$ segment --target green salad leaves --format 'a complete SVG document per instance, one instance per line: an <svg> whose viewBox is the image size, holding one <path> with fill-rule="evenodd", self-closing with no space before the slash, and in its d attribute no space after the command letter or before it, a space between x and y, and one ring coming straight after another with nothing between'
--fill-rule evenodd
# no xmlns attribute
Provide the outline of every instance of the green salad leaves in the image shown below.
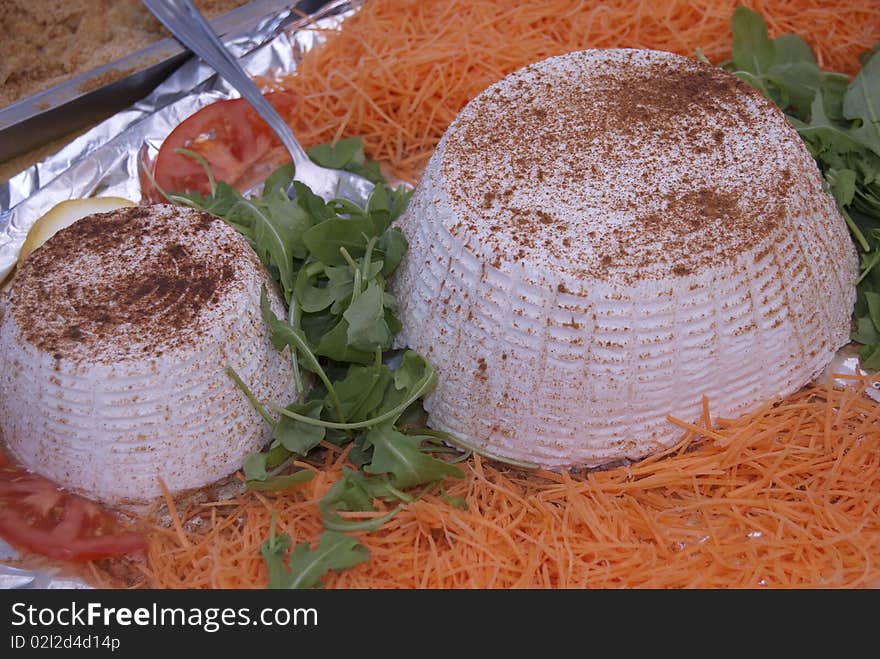
<svg viewBox="0 0 880 659"><path fill-rule="evenodd" d="M368 560L369 554L365 547L355 539L347 535L330 530L324 531L320 536L318 546L312 550L307 542L299 544L288 553L291 542L289 536L275 534L275 521L273 517L269 538L261 545L261 553L266 562L269 575L269 588L282 589L313 588L321 586L321 579L328 570L340 571Z"/></svg>
<svg viewBox="0 0 880 659"><path fill-rule="evenodd" d="M863 345L860 354L863 367L871 371L880 369L880 262L880 44L862 57L862 69L852 81L845 75L821 70L808 46L800 36L789 34L770 39L762 16L740 5L732 14L733 46L732 58L720 65L761 91L784 111L789 121L797 130L815 159L846 223L859 252L861 265L854 316L855 330L851 339Z"/></svg>
<svg viewBox="0 0 880 659"><path fill-rule="evenodd" d="M316 164L357 172L377 184L362 207L342 198L326 202L297 181L295 200L286 195L295 170L290 165L274 171L259 194L246 196L222 182L213 184L210 195L168 195L173 201L206 210L224 219L247 239L278 284L287 306L284 318L275 313L264 289L260 305L275 349L289 352L297 384L290 401L258 401L233 369L227 371L273 430L271 444L262 452L249 456L242 467L249 490L276 491L294 487L313 478L312 470L292 467L322 444L353 445L348 457L360 470L348 469L319 505L325 528L314 549L303 543L292 548L290 537L272 532L262 548L271 588L315 587L327 571L344 569L367 559L367 548L344 532L376 530L409 502L447 480L464 476L455 463L462 455L424 427L421 400L436 384L434 368L414 351L392 349L394 336L402 327L395 314L398 304L385 285L408 249L404 235L391 225L404 209L412 191L402 187L393 189L384 182L376 163L366 160L360 139L344 139L333 145L319 145L307 151ZM340 512L373 510L376 499L390 502L390 513L364 521L349 521Z"/></svg>

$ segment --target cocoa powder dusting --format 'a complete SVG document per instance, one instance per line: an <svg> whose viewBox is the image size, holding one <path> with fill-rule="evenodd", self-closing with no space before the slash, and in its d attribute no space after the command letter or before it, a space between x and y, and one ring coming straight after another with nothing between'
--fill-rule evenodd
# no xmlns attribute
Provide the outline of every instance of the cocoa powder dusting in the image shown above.
<svg viewBox="0 0 880 659"><path fill-rule="evenodd" d="M127 208L89 216L60 231L29 257L16 278L10 305L24 339L39 349L60 359L86 353L117 359L125 355L156 356L211 328L204 315L215 312L244 266L259 267L248 247L234 231L208 213L165 206Z"/></svg>
<svg viewBox="0 0 880 659"><path fill-rule="evenodd" d="M644 278L660 279L697 273L751 249L777 230L780 220L797 201L799 179L786 167L780 175L780 163L791 161L791 151L805 149L776 106L739 79L718 68L670 53L619 49L569 54L529 66L490 88L464 110L449 131L441 168L444 184L464 231L483 249L488 262L499 269L521 261L555 265L567 276L631 282Z"/></svg>

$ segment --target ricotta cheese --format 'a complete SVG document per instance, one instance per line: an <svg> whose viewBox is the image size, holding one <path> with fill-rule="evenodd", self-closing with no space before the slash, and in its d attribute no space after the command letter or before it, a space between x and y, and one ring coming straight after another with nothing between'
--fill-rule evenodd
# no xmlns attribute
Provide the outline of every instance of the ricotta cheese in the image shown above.
<svg viewBox="0 0 880 659"><path fill-rule="evenodd" d="M642 457L676 442L682 434L666 415L693 422L700 417L704 395L716 416L735 416L775 397L792 393L814 378L849 337L858 261L848 232L809 152L779 110L751 87L716 67L666 52L613 49L575 52L527 66L488 88L463 109L439 144L400 224L411 245L393 283L400 305L404 340L436 365L439 383L426 402L430 424L497 454L550 467L589 466Z"/></svg>
<svg viewBox="0 0 880 659"><path fill-rule="evenodd" d="M21 464L71 490L111 505L138 507L161 495L159 476L173 494L205 486L239 469L246 455L265 446L272 431L225 372L228 365L236 370L261 400L288 399L293 385L290 361L272 347L259 308L261 287L266 285L277 310L282 302L252 249L235 230L207 213L169 206L127 208L89 216L58 232L23 262L8 293L0 301L0 431L10 452Z"/></svg>

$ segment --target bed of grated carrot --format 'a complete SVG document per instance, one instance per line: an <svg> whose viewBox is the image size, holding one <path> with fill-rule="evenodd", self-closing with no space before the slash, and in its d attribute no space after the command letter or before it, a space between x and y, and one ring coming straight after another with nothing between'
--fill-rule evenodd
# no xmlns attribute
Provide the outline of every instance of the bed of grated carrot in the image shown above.
<svg viewBox="0 0 880 659"><path fill-rule="evenodd" d="M679 423L685 432L681 443L665 452L629 466L578 474L521 471L474 457L464 465L465 479L448 481L447 495L465 497L467 510L454 509L438 495L411 504L379 532L357 534L370 551L370 561L325 579L328 588L583 588L880 587L880 406L864 394L868 379L854 379L851 389L811 386L781 402L736 420L710 419L709 406L698 424ZM340 475L346 452L327 452L326 464L314 466L315 478L295 491L273 495L253 493L176 512L180 523L154 529L150 534L148 563L139 565L148 586L170 588L260 588L266 584L266 570L258 548L268 535L272 512L277 513L279 532L289 533L295 542L314 541L322 529L317 503ZM211 523L188 529L188 521L195 515Z"/></svg>
<svg viewBox="0 0 880 659"><path fill-rule="evenodd" d="M325 579L327 587L351 588L670 587L880 587L880 407L863 393L870 381L856 377L848 390L817 384L737 420L712 419L710 400L698 425L679 422L684 436L678 446L636 464L585 473L526 472L474 457L463 464L465 479L448 481L447 494L466 498L467 510L455 509L436 495L414 502L378 532L357 534L370 551L370 561ZM618 46L658 48L692 55L698 46L715 63L730 55L732 1L692 0L582 2L551 0L525 5L498 0L369 0L341 29L305 58L296 76L280 81L304 99L296 130L308 144L349 135L362 135L369 155L387 164L400 177L415 182L443 131L466 102L493 81L529 62L575 49ZM283 494L246 493L234 498L172 511L172 525L155 525L149 533L149 560L135 566L147 588L262 588L267 573L258 549L269 533L271 513L277 513L279 532L290 534L294 543L315 541L322 528L316 504L340 475L346 452L328 449L311 482ZM858 70L858 54L880 41L880 1L745 1L765 17L772 37L790 31L806 37L823 67L851 74ZM103 565L91 565L93 579L104 586L115 583Z"/></svg>

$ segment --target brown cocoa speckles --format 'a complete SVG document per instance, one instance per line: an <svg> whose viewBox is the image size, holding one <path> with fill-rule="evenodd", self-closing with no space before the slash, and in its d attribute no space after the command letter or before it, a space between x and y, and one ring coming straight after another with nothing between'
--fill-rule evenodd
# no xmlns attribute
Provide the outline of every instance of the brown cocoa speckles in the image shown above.
<svg viewBox="0 0 880 659"><path fill-rule="evenodd" d="M90 216L58 232L27 260L19 272L13 292L15 317L25 340L58 359L105 351L108 360L128 354L161 355L170 345L207 330L198 320L205 310L219 304L219 296L231 285L241 267L260 267L249 247L234 231L208 213L165 206L133 207Z"/></svg>
<svg viewBox="0 0 880 659"><path fill-rule="evenodd" d="M551 215L543 211L539 210L534 212L538 219L539 223L547 225L554 224L555 220Z"/></svg>
<svg viewBox="0 0 880 659"><path fill-rule="evenodd" d="M467 106L450 129L440 166L445 189L472 239L489 255L485 262L495 265L512 259L530 268L548 262L579 279L612 279L625 283L691 274L735 259L740 253L764 245L797 198L791 189L808 185L787 155L805 156L805 149L775 106L733 75L693 59L660 52L612 49L571 54L538 62L507 77Z"/></svg>
<svg viewBox="0 0 880 659"><path fill-rule="evenodd" d="M480 357L477 362L477 368L474 375L476 379L485 382L487 379L487 364L484 358Z"/></svg>
<svg viewBox="0 0 880 659"><path fill-rule="evenodd" d="M733 331L733 336L740 336L745 335L752 334L756 331L757 327L752 321L740 327L736 327Z"/></svg>

